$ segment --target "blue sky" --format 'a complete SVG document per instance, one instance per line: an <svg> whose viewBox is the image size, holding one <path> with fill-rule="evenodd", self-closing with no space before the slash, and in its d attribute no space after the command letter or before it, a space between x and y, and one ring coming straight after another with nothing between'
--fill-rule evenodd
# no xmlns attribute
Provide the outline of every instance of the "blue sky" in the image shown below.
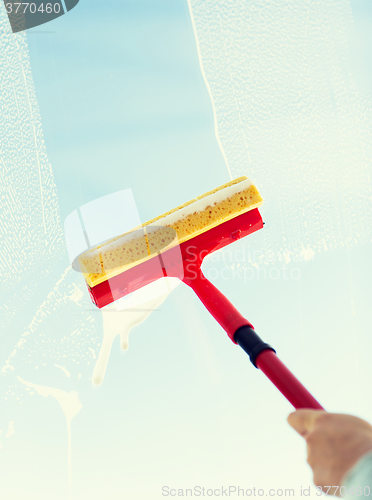
<svg viewBox="0 0 372 500"><path fill-rule="evenodd" d="M113 180L124 188L129 187L133 189L142 217L148 218L179 204L179 194L169 187L175 182L181 184L186 196L184 201L229 179L215 140L210 100L204 85L198 64L195 41L187 9L186 2L124 2L114 1L102 12L102 3L94 0L88 3L81 2L63 23L59 18L49 27L56 32L49 35L29 32L28 38L34 78L44 127L48 132L45 139L58 186L62 218L82 203L111 192ZM143 179L151 171L156 183L156 190Z"/></svg>

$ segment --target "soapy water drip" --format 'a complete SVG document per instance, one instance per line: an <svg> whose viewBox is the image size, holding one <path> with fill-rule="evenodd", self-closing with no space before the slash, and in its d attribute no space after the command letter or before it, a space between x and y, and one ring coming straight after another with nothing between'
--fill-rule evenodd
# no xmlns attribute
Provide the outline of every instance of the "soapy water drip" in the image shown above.
<svg viewBox="0 0 372 500"><path fill-rule="evenodd" d="M117 311L115 305L107 307L102 311L103 319L103 339L98 358L95 365L92 380L94 386L100 385L104 378L106 371L113 342L117 335L120 335L121 348L125 351L129 348L129 334L132 329L146 319L154 309L164 301L166 296L159 299L155 299L152 304L144 305L143 308L154 306L148 310L130 311Z"/></svg>
<svg viewBox="0 0 372 500"><path fill-rule="evenodd" d="M370 240L372 231L371 162L372 111L371 98L364 90L358 76L361 69L354 66L352 48L353 22L349 1L343 0L331 3L318 0L313 2L263 2L259 0L188 0L202 66L215 111L217 137L234 178L245 173L255 181L265 200L262 211L266 226L255 242L255 258L253 264L276 262L279 256L300 256L302 248L309 248L315 253L343 246L350 246Z"/></svg>
<svg viewBox="0 0 372 500"><path fill-rule="evenodd" d="M60 389L35 384L25 380L18 376L17 380L29 388L33 388L40 396L46 397L51 396L57 400L65 416L67 425L68 445L68 470L69 486L71 489L72 483L72 462L71 439L71 421L79 412L82 408L82 404L80 403L78 393L75 391L67 392Z"/></svg>
<svg viewBox="0 0 372 500"><path fill-rule="evenodd" d="M99 355L95 365L92 379L93 385L97 386L101 384L105 375L112 346L115 338L120 335L121 348L125 351L129 348L129 335L131 330L147 319L149 315L163 303L171 291L181 283L177 278L163 278L158 281L151 284L129 295L102 309L103 321L103 339Z"/></svg>

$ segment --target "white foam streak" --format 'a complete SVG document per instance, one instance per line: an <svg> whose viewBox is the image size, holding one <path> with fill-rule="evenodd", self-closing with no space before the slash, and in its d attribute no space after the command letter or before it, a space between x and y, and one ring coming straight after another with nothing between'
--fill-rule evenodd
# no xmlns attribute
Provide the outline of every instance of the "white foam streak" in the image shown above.
<svg viewBox="0 0 372 500"><path fill-rule="evenodd" d="M94 386L101 385L105 375L114 339L119 335L122 349L127 350L129 346L129 336L130 332L133 328L146 320L148 316L164 302L168 294L164 294L145 303L134 305L131 309L117 310L116 303L102 310L103 318L103 340L98 358L94 370L92 380Z"/></svg>
<svg viewBox="0 0 372 500"><path fill-rule="evenodd" d="M71 488L72 482L72 474L71 429L71 421L79 412L82 408L82 405L79 400L78 394L75 390L68 393L60 389L40 385L32 383L23 379L19 376L16 376L18 380L27 387L32 388L40 395L44 397L51 396L57 400L66 418L68 438L68 462L69 484Z"/></svg>

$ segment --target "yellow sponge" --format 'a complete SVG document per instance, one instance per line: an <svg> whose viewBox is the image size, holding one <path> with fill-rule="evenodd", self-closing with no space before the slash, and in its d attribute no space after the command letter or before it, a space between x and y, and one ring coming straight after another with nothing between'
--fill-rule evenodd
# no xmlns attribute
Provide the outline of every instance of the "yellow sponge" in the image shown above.
<svg viewBox="0 0 372 500"><path fill-rule="evenodd" d="M172 244L177 236L178 243L182 243L224 222L261 205L263 201L257 189L247 177L243 176L229 182L145 223L129 232L109 240L83 253L78 259L80 267L88 284L92 287L148 259L155 253Z"/></svg>

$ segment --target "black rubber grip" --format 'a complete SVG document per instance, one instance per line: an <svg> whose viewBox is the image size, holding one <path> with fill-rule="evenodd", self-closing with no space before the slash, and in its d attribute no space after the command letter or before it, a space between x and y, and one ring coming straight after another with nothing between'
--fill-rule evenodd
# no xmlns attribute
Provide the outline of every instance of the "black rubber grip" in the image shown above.
<svg viewBox="0 0 372 500"><path fill-rule="evenodd" d="M261 339L254 330L254 329L248 326L241 326L235 333L234 338L238 345L248 354L253 365L257 368L256 363L256 358L262 351L267 350L271 350L277 352L270 345L262 341Z"/></svg>

